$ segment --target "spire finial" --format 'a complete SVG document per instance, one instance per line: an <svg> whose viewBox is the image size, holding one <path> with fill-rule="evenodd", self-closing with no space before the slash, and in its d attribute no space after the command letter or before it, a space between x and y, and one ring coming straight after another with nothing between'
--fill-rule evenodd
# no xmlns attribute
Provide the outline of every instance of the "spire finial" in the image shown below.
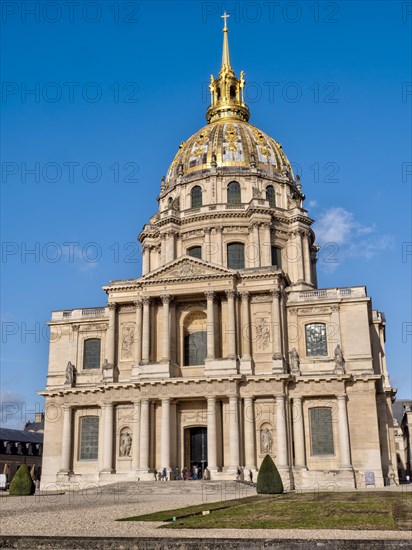
<svg viewBox="0 0 412 550"><path fill-rule="evenodd" d="M222 66L221 71L227 70L231 70L229 49L228 36L227 18L231 17L226 12L220 17L224 20L223 35L223 45L222 62Z"/></svg>
<svg viewBox="0 0 412 550"><path fill-rule="evenodd" d="M221 18L224 19L224 26L223 30L225 31L225 30L227 31L228 30L227 23L227 18L228 18L231 16L227 14L226 11L225 11L223 15L222 14Z"/></svg>

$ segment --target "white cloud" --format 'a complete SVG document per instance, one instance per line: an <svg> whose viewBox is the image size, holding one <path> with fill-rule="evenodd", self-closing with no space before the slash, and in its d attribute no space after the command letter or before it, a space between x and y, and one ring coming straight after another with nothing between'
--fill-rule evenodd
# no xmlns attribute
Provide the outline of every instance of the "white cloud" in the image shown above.
<svg viewBox="0 0 412 550"><path fill-rule="evenodd" d="M391 236L378 234L375 225L364 225L356 220L353 213L341 207L335 207L325 211L320 215L314 228L316 236L316 242L321 248L319 255L321 260L319 265L330 271L336 269L343 260L350 258L358 258L369 259L379 254L383 251L393 246L393 240Z"/></svg>

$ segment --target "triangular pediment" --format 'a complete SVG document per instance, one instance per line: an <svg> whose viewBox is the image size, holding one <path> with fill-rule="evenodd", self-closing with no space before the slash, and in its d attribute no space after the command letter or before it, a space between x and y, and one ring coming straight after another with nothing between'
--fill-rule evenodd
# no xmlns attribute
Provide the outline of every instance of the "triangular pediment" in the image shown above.
<svg viewBox="0 0 412 550"><path fill-rule="evenodd" d="M236 270L229 269L224 267L209 263L199 259L188 256L183 256L147 274L141 278L141 282L149 282L151 283L159 281L180 281L190 279L206 278L215 277L219 278L224 277L232 277L236 274Z"/></svg>

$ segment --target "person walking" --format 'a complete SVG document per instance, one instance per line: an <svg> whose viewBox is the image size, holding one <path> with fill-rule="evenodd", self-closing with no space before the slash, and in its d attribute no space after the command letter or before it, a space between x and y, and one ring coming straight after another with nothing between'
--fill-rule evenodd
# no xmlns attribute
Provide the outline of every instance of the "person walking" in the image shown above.
<svg viewBox="0 0 412 550"><path fill-rule="evenodd" d="M252 470L249 470L249 478L251 483L253 483L253 474Z"/></svg>

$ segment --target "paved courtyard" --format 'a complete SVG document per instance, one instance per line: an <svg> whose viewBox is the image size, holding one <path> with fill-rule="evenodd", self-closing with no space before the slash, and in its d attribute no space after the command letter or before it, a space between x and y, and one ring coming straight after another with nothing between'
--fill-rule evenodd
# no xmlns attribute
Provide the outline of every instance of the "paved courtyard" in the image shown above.
<svg viewBox="0 0 412 550"><path fill-rule="evenodd" d="M251 537L255 538L350 539L401 539L410 540L411 532L387 531L298 530L278 530L274 529L252 530L227 529L223 530L165 530L157 528L161 523L149 524L145 522L117 522L116 519L153 512L209 502L255 495L255 488L233 482L185 482L158 482L122 483L110 486L95 487L79 492L72 492L64 494L42 494L29 497L8 497L0 498L1 535L53 536L118 537L198 537L204 535L210 538L236 538Z"/></svg>

